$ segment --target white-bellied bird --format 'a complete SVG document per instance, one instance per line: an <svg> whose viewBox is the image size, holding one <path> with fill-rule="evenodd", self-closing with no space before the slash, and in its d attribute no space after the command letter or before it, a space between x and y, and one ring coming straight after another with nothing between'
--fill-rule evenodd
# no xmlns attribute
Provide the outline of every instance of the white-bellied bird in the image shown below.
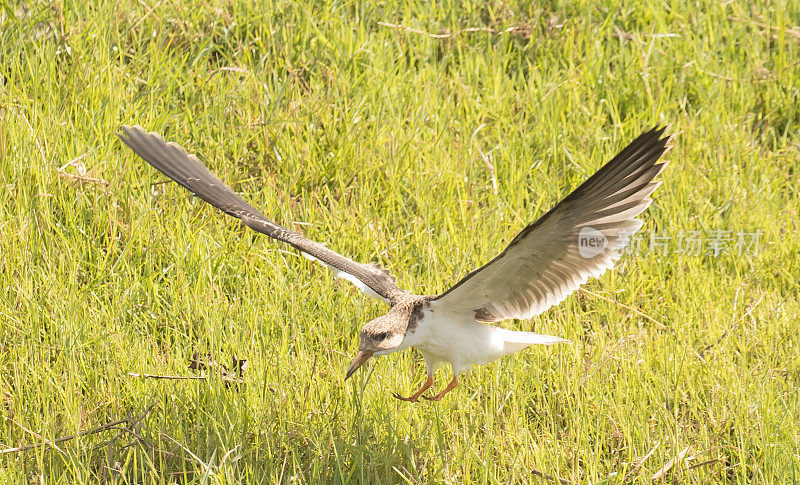
<svg viewBox="0 0 800 485"><path fill-rule="evenodd" d="M221 182L196 157L185 152L181 147L137 126L122 126L121 140L147 162L206 202L239 219L250 228L293 246L305 256L330 268L336 276L350 281L367 294L385 301L390 307L387 313L372 320L361 328L359 348L346 374L346 380L368 359L413 347L422 352L427 368L427 379L420 389L408 398L393 394L399 399L416 402L433 383L434 370L441 364L450 363L453 373L452 381L440 392L428 399L438 400L457 385L459 373L535 344L549 345L569 341L558 337L522 331L512 331L488 324L503 320L530 318L561 302L590 278L599 276L613 266L631 235L641 227L642 221L635 218L651 204L650 196L660 183L654 180L666 164L657 162L667 148L669 137L662 138L665 128L655 128L642 134L592 176L540 218L522 230L500 254L483 266L471 272L442 294L435 296L422 296L400 289L392 276L378 265L359 263L272 221Z"/></svg>

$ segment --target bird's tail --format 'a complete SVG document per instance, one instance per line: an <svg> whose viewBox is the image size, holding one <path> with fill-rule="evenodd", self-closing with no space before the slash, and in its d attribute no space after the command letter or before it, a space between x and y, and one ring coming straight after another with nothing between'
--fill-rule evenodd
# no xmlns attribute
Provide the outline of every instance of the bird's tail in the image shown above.
<svg viewBox="0 0 800 485"><path fill-rule="evenodd" d="M519 351L531 345L551 345L561 343L571 343L571 341L563 338L530 332L514 331L500 328L496 328L497 333L504 343L506 352L509 353Z"/></svg>

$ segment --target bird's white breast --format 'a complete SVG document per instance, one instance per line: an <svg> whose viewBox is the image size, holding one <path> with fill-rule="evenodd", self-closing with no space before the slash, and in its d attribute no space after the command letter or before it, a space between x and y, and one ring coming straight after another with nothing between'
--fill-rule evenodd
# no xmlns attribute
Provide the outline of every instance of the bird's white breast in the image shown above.
<svg viewBox="0 0 800 485"><path fill-rule="evenodd" d="M475 364L484 364L505 355L504 344L497 334L495 328L475 321L472 312L452 312L437 306L433 301L430 306L423 310L423 316L419 319L413 332L408 335L404 346L414 346L422 352L427 364L435 368L443 363L450 363L455 373L468 369Z"/></svg>

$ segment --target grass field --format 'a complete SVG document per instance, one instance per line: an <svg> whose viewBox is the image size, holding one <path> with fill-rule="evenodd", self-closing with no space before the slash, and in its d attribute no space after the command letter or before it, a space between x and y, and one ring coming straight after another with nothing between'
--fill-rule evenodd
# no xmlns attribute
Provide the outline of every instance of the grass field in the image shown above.
<svg viewBox="0 0 800 485"><path fill-rule="evenodd" d="M800 480L800 232L798 228L800 145L800 7L797 2L660 2L632 9L620 3L570 2L254 2L213 0L202 6L179 0L2 2L0 9L0 449L41 444L25 451L0 451L0 481L159 483L217 482L606 483L690 482L783 483ZM499 252L527 222L534 220L643 130L667 122L675 139L655 202L645 213L642 236L616 268L538 318L504 325L567 337L573 345L531 349L472 371L443 402L411 405L391 398L391 392L409 393L423 381L424 364L413 350L376 360L345 384L343 380L362 325L385 308L289 249L247 230L189 195L132 154L115 136L121 124L140 124L197 153L223 179L275 220L360 261L380 261L412 292L435 294ZM197 352L227 365L234 356L248 361L243 384L228 386L220 380L159 380L128 375L200 376L188 364ZM122 419L129 422L70 440L54 441ZM443 369L437 389L450 378Z"/></svg>

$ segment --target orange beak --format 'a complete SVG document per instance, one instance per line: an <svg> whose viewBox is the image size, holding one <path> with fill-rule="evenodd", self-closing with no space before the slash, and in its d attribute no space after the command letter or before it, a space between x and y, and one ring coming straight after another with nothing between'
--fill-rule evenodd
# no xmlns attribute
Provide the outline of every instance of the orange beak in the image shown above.
<svg viewBox="0 0 800 485"><path fill-rule="evenodd" d="M372 356L374 352L372 351L359 350L352 362L346 374L345 381L365 362Z"/></svg>

